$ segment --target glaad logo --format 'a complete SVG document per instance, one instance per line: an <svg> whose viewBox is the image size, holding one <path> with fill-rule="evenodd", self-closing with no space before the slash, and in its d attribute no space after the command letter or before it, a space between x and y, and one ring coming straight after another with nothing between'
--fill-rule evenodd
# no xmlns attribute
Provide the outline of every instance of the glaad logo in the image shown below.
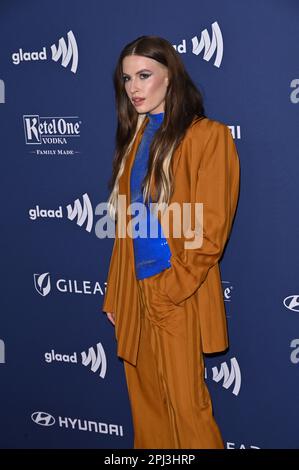
<svg viewBox="0 0 299 470"><path fill-rule="evenodd" d="M47 273L39 274L34 274L34 282L35 288L40 295L44 296L48 295L51 289L50 277L50 273L48 271Z"/></svg>
<svg viewBox="0 0 299 470"><path fill-rule="evenodd" d="M222 386L227 389L234 385L232 392L234 395L238 395L240 391L241 385L241 371L237 360L235 357L230 359L231 371L226 362L221 363L219 371L216 366L212 367L212 375L213 373L212 379L217 383L223 380ZM207 377L207 371L205 371L205 377Z"/></svg>
<svg viewBox="0 0 299 470"><path fill-rule="evenodd" d="M51 47L52 56L52 60L57 62L62 56L61 65L66 68L72 59L71 70L74 73L76 73L78 66L78 48L76 40L74 35L71 29L67 34L68 41L68 45L66 45L66 41L61 37L57 48L54 43ZM12 54L12 60L14 65L19 65L23 61L34 61L47 60L47 51L45 45L40 52L36 51L30 52L24 52L22 48L19 49L19 51Z"/></svg>
<svg viewBox="0 0 299 470"><path fill-rule="evenodd" d="M66 117L58 116L48 116L44 117L37 115L23 115L24 132L26 145L57 144L67 144L68 142L67 138L80 137L80 130L81 122L78 116L70 116ZM42 155L49 154L50 150L37 150L37 155ZM63 151L58 149L55 155L64 155ZM50 151L54 153L54 150Z"/></svg>
<svg viewBox="0 0 299 470"><path fill-rule="evenodd" d="M56 423L60 428L65 428L73 430L86 431L109 435L113 435L123 437L123 425L111 424L83 419L58 416L56 420L50 413L38 411L31 414L31 418L35 423L46 427L51 426Z"/></svg>
<svg viewBox="0 0 299 470"><path fill-rule="evenodd" d="M52 55L52 59L57 62L60 58L62 56L61 66L67 67L72 58L71 72L76 73L78 65L78 49L76 40L74 35L71 30L67 33L68 41L68 46L66 46L66 43L63 37L59 39L58 49L54 43L51 47Z"/></svg>
<svg viewBox="0 0 299 470"><path fill-rule="evenodd" d="M297 312L299 312L299 295L293 295L286 297L283 301L284 306L290 310Z"/></svg>
<svg viewBox="0 0 299 470"><path fill-rule="evenodd" d="M204 29L201 33L201 37L199 42L197 36L192 37L192 46L193 44L192 52L198 56L204 48L204 52L203 59L209 62L216 50L216 57L215 55L214 65L219 68L220 67L223 55L223 40L221 31L219 26L217 22L213 22L212 25L212 42L210 39L207 29Z"/></svg>
<svg viewBox="0 0 299 470"><path fill-rule="evenodd" d="M211 40L207 29L204 29L201 33L200 41L196 35L192 39L192 54L199 55L204 49L203 58L206 61L210 61L213 55L215 55L214 65L219 68L221 64L223 56L223 39L221 31L217 21L212 24L212 40ZM186 53L186 39L183 39L181 44L172 46L180 53Z"/></svg>
<svg viewBox="0 0 299 470"><path fill-rule="evenodd" d="M81 352L82 365L89 367L91 371L95 373L97 372L100 377L104 379L107 371L107 364L106 355L103 347L100 342L96 344L96 348L90 347L87 353L85 351ZM44 356L47 363L57 362L72 363L78 364L78 357L76 352L70 355L68 354L55 353L54 349L52 349L51 352L46 352Z"/></svg>
<svg viewBox="0 0 299 470"><path fill-rule="evenodd" d="M78 198L74 201L73 206L69 203L66 207L67 213L67 218L72 221L76 218L76 222L81 228L85 223L85 231L91 232L93 225L94 218L93 213L93 208L89 197L86 192L83 196L83 200L82 204ZM62 206L60 206L56 209L46 209L40 208L40 206L36 204L35 208L29 208L29 216L31 220L36 220L42 218L48 218L63 219L63 213Z"/></svg>
<svg viewBox="0 0 299 470"><path fill-rule="evenodd" d="M50 426L54 425L55 421L55 418L51 415L45 412L38 411L31 414L31 419L37 424L44 426Z"/></svg>
<svg viewBox="0 0 299 470"><path fill-rule="evenodd" d="M83 196L83 207L79 199L76 199L73 208L70 203L67 207L67 215L68 219L73 220L76 218L77 225L81 226L86 222L85 229L86 231L91 232L93 225L93 209L89 197L86 192Z"/></svg>
<svg viewBox="0 0 299 470"><path fill-rule="evenodd" d="M5 84L3 80L1 78L0 81L0 104L4 104L5 102Z"/></svg>
<svg viewBox="0 0 299 470"><path fill-rule="evenodd" d="M87 353L83 352L81 352L82 364L85 366L90 366L91 371L96 372L100 369L100 370L99 374L101 378L104 378L106 374L107 366L107 362L105 352L101 343L96 344L96 350L92 347L89 348Z"/></svg>
<svg viewBox="0 0 299 470"><path fill-rule="evenodd" d="M290 344L290 347L294 350L291 352L290 359L293 364L298 364L299 362L299 339L293 339Z"/></svg>
<svg viewBox="0 0 299 470"><path fill-rule="evenodd" d="M101 287L98 281L94 282L85 280L81 281L68 279L58 279L55 284L56 288L59 292L64 293L94 295L99 292L102 296L106 292ZM50 274L49 272L39 274L34 274L34 282L35 288L39 294L45 297L51 291Z"/></svg>
<svg viewBox="0 0 299 470"><path fill-rule="evenodd" d="M0 340L0 364L5 364L5 344L3 340L1 338Z"/></svg>
<svg viewBox="0 0 299 470"><path fill-rule="evenodd" d="M61 219L63 218L62 207L60 205L58 209L43 209L38 205L37 205L33 208L29 209L29 216L31 220L36 220L39 218L50 218Z"/></svg>

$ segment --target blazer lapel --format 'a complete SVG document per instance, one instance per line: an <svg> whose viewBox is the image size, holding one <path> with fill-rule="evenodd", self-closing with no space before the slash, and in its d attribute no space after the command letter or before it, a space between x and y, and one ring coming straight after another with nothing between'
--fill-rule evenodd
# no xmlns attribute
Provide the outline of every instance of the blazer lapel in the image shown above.
<svg viewBox="0 0 299 470"><path fill-rule="evenodd" d="M130 186L131 172L133 164L137 150L142 138L143 132L150 118L146 117L141 125L131 149L127 158L124 170L119 182L119 194L126 195L125 208L126 234L125 240L128 245L129 254L132 266L135 277L136 277L134 258L134 254L133 241L131 236L127 232L129 225L132 216L128 214L128 207L131 202L131 195Z"/></svg>

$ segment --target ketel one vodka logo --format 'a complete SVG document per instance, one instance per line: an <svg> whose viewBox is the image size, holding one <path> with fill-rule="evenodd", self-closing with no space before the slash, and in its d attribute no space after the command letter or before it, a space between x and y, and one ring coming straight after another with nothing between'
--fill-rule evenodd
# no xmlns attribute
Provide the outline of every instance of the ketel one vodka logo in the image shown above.
<svg viewBox="0 0 299 470"><path fill-rule="evenodd" d="M63 117L54 117L52 116L44 117L37 115L24 115L23 118L25 141L27 145L56 144L67 144L69 138L80 137L80 132L81 122L77 116Z"/></svg>
<svg viewBox="0 0 299 470"><path fill-rule="evenodd" d="M74 73L76 73L78 66L78 48L76 40L74 35L71 29L67 34L68 44L62 36L59 40L57 47L54 43L51 47L51 56L52 60L61 64L65 69L70 63L70 70ZM48 61L47 50L45 46L39 51L25 51L21 48L16 52L12 53L12 60L14 65L18 65L22 62L35 61Z"/></svg>

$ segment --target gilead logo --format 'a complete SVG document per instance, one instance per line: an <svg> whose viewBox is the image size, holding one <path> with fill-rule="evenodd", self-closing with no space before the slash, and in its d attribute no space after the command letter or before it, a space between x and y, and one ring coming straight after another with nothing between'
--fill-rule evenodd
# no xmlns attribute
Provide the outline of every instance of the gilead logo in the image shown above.
<svg viewBox="0 0 299 470"><path fill-rule="evenodd" d="M105 288L101 287L100 283L96 281L78 280L64 279L58 279L54 281L57 291L64 294L72 294L95 295L99 294L104 296ZM51 291L51 281L49 271L44 273L34 273L34 285L36 290L40 295L44 297L48 295Z"/></svg>

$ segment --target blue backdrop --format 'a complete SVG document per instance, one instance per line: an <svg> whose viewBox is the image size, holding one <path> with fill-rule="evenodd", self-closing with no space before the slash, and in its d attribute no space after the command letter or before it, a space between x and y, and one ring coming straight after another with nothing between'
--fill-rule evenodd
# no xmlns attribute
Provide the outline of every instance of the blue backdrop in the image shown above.
<svg viewBox="0 0 299 470"><path fill-rule="evenodd" d="M0 329L1 421L0 448L129 448L133 446L132 424L122 362L117 358L113 327L101 310L113 239L99 239L95 232L97 220L96 206L108 198L107 182L110 176L116 126L112 74L119 54L124 45L141 35L152 34L167 38L179 52L191 76L203 94L207 115L228 125L234 137L241 163L240 197L235 224L220 267L230 335L230 350L225 354L206 358L206 378L214 403L215 414L228 448L299 448L298 427L299 412L298 397L299 354L298 221L298 119L299 85L298 52L299 31L298 24L299 4L294 0L253 0L245 2L216 0L101 2L94 0L36 1L0 0L0 127L2 226L2 282Z"/></svg>

